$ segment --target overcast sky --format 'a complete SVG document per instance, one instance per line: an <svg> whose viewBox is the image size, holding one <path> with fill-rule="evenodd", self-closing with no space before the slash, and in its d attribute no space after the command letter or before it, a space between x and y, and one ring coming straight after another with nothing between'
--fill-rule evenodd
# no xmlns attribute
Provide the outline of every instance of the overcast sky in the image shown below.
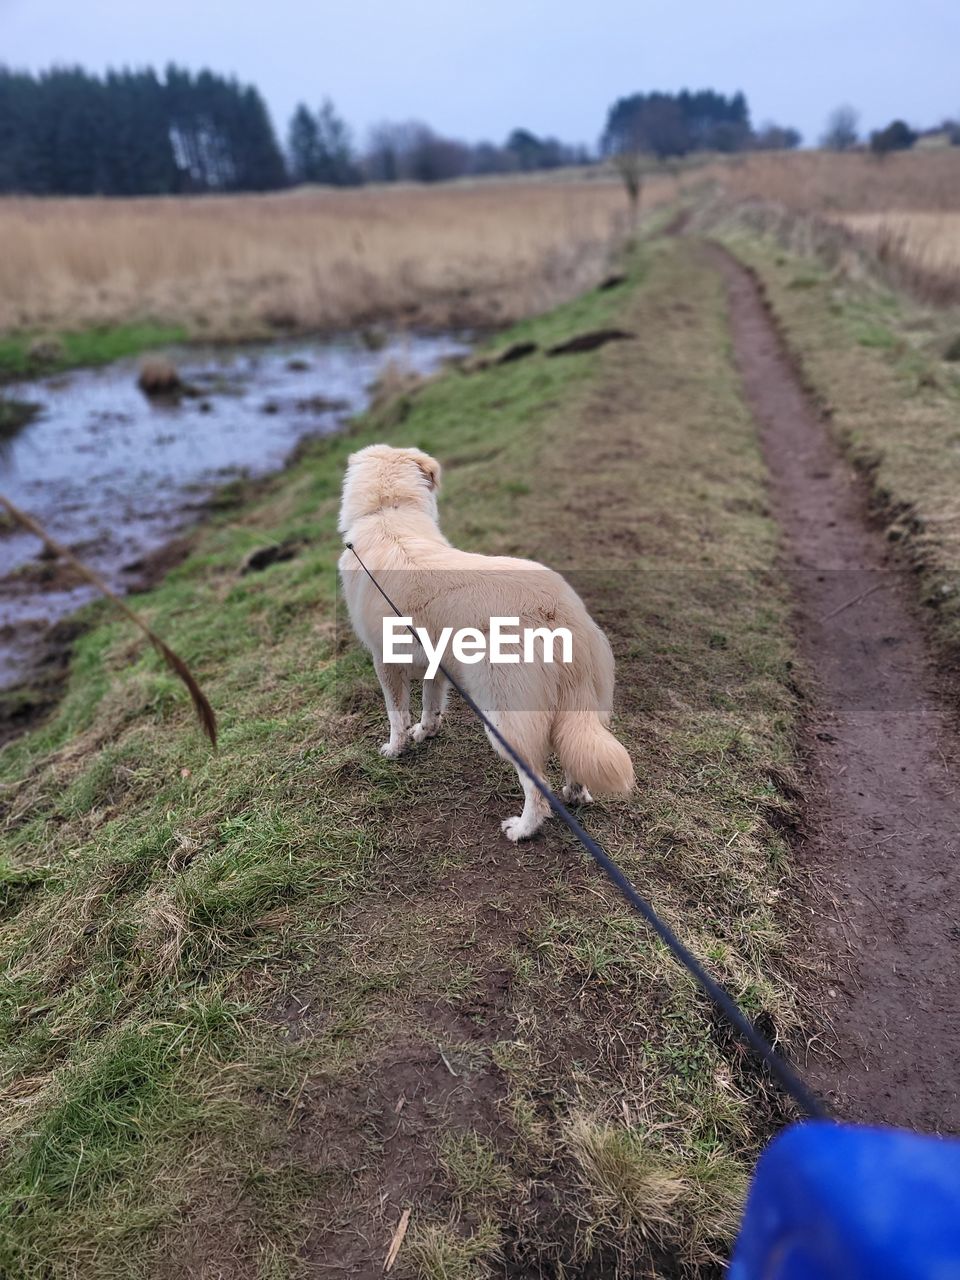
<svg viewBox="0 0 960 1280"><path fill-rule="evenodd" d="M0 62L37 71L55 63L81 64L94 71L122 65L161 67L168 61L231 73L262 88L282 137L295 103L330 95L362 141L369 126L381 120L417 118L457 137L500 140L517 124L573 142L595 143L611 101L636 90L709 87L746 92L755 124L770 119L800 128L808 142L817 139L830 108L847 101L859 110L864 129L886 124L895 114L921 126L960 112L960 2L950 0L696 0L417 0L60 0L0 0Z"/></svg>

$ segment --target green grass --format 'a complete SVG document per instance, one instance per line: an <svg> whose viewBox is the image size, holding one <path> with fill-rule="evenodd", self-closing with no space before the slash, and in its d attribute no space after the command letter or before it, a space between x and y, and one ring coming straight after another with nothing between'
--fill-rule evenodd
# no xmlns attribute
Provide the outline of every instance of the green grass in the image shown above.
<svg viewBox="0 0 960 1280"><path fill-rule="evenodd" d="M43 374L54 373L77 367L107 363L120 358L136 355L150 349L187 341L189 334L183 326L137 323L41 336L23 333L0 336L0 382Z"/></svg>
<svg viewBox="0 0 960 1280"><path fill-rule="evenodd" d="M644 1267L651 1247L647 1220L601 1208L619 1202L615 1175L583 1163L572 1121L583 1114L624 1153L655 1131L657 1161L686 1187L657 1237L692 1272L711 1269L724 1248L751 1162L776 1107L715 1034L707 1007L667 954L619 904L556 825L527 849L506 846L498 822L516 806L517 782L460 709L439 740L394 763L378 756L383 710L369 662L350 638L336 607L336 507L347 453L383 436L435 452L445 466L441 521L452 540L476 550L532 555L570 571L614 644L619 667L618 729L636 761L640 787L630 802L597 805L584 820L728 985L787 1034L796 1026L786 930L774 911L785 884L785 848L767 818L790 805L776 786L793 768L788 607L769 576L777 551L753 425L738 396L719 278L679 242L650 242L636 252L627 288L591 294L500 337L493 346L529 338L543 346L614 321L639 335L595 354L525 360L468 375L452 371L410 395L402 423L391 409L321 443L254 500L221 512L203 532L193 556L136 605L197 671L221 717L221 750L212 754L194 728L182 691L139 637L97 605L78 648L65 699L47 724L4 750L0 1021L0 1271L27 1277L144 1277L204 1268L252 1276L309 1275L315 1262L380 1265L403 1206L414 1209L397 1276L480 1278L503 1250L518 1266L617 1253ZM238 573L251 548L286 538L303 539L303 554L255 575Z"/></svg>

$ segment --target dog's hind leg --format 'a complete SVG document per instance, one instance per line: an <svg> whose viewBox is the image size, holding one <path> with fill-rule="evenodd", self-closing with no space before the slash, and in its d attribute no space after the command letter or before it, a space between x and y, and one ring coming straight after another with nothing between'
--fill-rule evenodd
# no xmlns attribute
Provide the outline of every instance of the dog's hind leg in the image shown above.
<svg viewBox="0 0 960 1280"><path fill-rule="evenodd" d="M503 713L491 717L496 726L540 779L544 781L549 748L549 724L545 717L533 712ZM518 768L517 772L523 790L524 804L521 814L507 818L501 824L502 830L512 842L530 838L537 832L551 810L548 802L525 772ZM499 743L488 731L488 737L498 754L514 763Z"/></svg>
<svg viewBox="0 0 960 1280"><path fill-rule="evenodd" d="M420 722L413 726L412 733L413 740L418 743L436 734L440 730L448 699L450 686L445 676L440 672L434 679L424 679L422 687L422 712Z"/></svg>
<svg viewBox="0 0 960 1280"><path fill-rule="evenodd" d="M397 757L410 743L410 680L409 667L402 664L386 663L375 657L375 668L383 693L390 726L389 740L380 746L380 754L389 757Z"/></svg>
<svg viewBox="0 0 960 1280"><path fill-rule="evenodd" d="M562 791L563 799L573 806L585 806L593 803L593 797L589 790L573 778L571 774L565 772L564 779L564 785Z"/></svg>
<svg viewBox="0 0 960 1280"><path fill-rule="evenodd" d="M528 776L518 770L518 775L523 789L524 805L520 815L509 817L501 822L501 828L505 835L514 843L532 837L540 828L550 810L548 803ZM543 765L538 762L529 762L540 777L543 773Z"/></svg>

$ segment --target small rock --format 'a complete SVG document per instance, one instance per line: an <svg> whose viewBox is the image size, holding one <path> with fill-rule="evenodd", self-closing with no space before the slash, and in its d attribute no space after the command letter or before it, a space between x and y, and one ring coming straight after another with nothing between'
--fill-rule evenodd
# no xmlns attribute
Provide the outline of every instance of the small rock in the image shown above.
<svg viewBox="0 0 960 1280"><path fill-rule="evenodd" d="M368 350L375 352L382 350L387 344L389 340L388 336L385 331L375 328L365 328L360 331L360 335L361 340Z"/></svg>
<svg viewBox="0 0 960 1280"><path fill-rule="evenodd" d="M167 397L179 395L184 389L184 384L174 364L164 357L148 357L141 362L138 379L138 385L142 392L149 397Z"/></svg>
<svg viewBox="0 0 960 1280"><path fill-rule="evenodd" d="M420 388L424 381L423 377L415 371L394 360L390 360L383 367L369 389L371 397L371 410L376 413L382 413L393 401L398 403Z"/></svg>
<svg viewBox="0 0 960 1280"><path fill-rule="evenodd" d="M299 412L320 414L331 412L342 412L347 410L351 407L346 400L326 397L322 395L317 395L297 400L294 405L295 409Z"/></svg>
<svg viewBox="0 0 960 1280"><path fill-rule="evenodd" d="M293 372L303 372L308 371L311 367L310 361L300 358L291 358L286 365L287 370Z"/></svg>

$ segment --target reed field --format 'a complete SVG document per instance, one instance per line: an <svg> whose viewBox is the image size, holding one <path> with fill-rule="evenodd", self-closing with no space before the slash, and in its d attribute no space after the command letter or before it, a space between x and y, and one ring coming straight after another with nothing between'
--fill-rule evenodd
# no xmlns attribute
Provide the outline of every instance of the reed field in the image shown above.
<svg viewBox="0 0 960 1280"><path fill-rule="evenodd" d="M865 152L810 152L753 154L710 163L683 178L679 186L686 199L705 212L708 226L718 210L746 219L756 231L773 232L785 247L818 256L833 265L857 263L857 269L880 273L895 287L905 288L924 302L940 305L960 301L960 147L894 153L881 159Z"/></svg>
<svg viewBox="0 0 960 1280"><path fill-rule="evenodd" d="M110 199L8 198L0 202L0 331L37 333L146 322L184 326L193 337L240 338L272 332L340 329L376 320L425 325L500 324L549 307L597 283L629 230L627 199L615 174L554 180L496 180L439 186L399 186L345 190L305 188L279 194L181 198ZM644 206L675 196L676 180L666 175L647 184Z"/></svg>
<svg viewBox="0 0 960 1280"><path fill-rule="evenodd" d="M499 325L548 308L597 283L632 229L623 185L613 171L597 168L538 178L489 179L429 186L399 185L349 190L306 188L266 195L123 199L7 198L0 201L0 333L42 336L124 325L176 326L192 337L230 340L287 332L329 331L378 321L422 326ZM866 153L767 153L665 164L643 178L641 212L674 202L762 203L842 224L883 258L960 284L960 148L896 153L881 161Z"/></svg>
<svg viewBox="0 0 960 1280"><path fill-rule="evenodd" d="M708 164L686 181L691 186L709 179L724 196L739 200L757 200L778 203L800 212L826 214L934 212L947 213L960 210L960 147L945 147L941 149L917 149L889 154L883 160L865 151L847 152L813 151L748 153Z"/></svg>
<svg viewBox="0 0 960 1280"><path fill-rule="evenodd" d="M844 225L869 242L882 257L897 257L910 261L925 273L954 281L960 291L960 206L955 212L897 211L848 215L843 218Z"/></svg>

